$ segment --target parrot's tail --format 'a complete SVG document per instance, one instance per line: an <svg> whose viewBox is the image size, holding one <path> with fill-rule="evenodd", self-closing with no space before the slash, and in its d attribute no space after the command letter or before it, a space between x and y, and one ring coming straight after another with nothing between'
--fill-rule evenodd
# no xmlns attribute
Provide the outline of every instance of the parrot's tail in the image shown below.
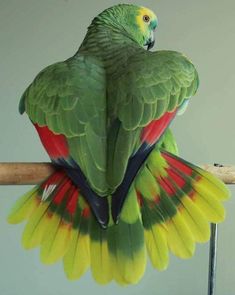
<svg viewBox="0 0 235 295"><path fill-rule="evenodd" d="M107 229L102 229L91 212L90 207L68 177L63 171L57 171L41 184L36 187L16 202L8 219L10 223L18 223L24 220L28 221L24 231L22 240L24 247L28 249L41 246L41 261L50 264L63 259L65 273L69 279L79 279L89 266L95 280L102 284L115 280L122 285L136 283L141 279L145 270L147 252L154 267L160 270L167 268L169 257L169 251L182 258L187 258L193 255L196 242L204 242L209 239L210 231L209 222L219 222L223 220L225 213L221 202L229 197L229 193L225 185L210 174L195 166L167 152L154 150L149 157L144 167L138 174L130 189L122 210L119 221L117 225L112 222L111 218Z"/></svg>
<svg viewBox="0 0 235 295"><path fill-rule="evenodd" d="M146 252L144 242L144 235L143 226L141 221L140 210L134 189L133 193L129 192L128 199L125 204L118 225L114 225L111 220L108 229L102 229L92 213L91 209L77 188L62 169L61 171L57 171L53 174L41 184L36 186L29 192L20 198L15 204L8 218L9 223L15 224L23 221L27 221L22 238L22 243L25 249L30 249L40 246L40 257L42 262L46 264L51 264L63 259L64 269L67 276L70 280L78 279L84 274L89 266L95 280L101 284L107 283L114 279L120 284L136 283L143 275L145 269L146 259Z"/></svg>
<svg viewBox="0 0 235 295"><path fill-rule="evenodd" d="M195 242L207 242L210 236L210 228L209 223L217 223L223 221L225 217L225 211L222 202L228 198L230 193L226 186L218 179L211 174L192 164L174 155L163 150L159 151L154 150L148 159L145 167L141 172L137 179L136 184L141 211L147 249L152 265L159 270L163 270L167 268L169 260L169 250L175 255L181 258L189 258L194 254L195 246Z"/></svg>

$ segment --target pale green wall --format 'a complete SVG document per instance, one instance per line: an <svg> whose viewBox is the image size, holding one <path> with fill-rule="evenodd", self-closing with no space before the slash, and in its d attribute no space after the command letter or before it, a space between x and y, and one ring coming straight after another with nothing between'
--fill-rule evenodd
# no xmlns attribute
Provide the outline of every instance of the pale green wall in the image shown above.
<svg viewBox="0 0 235 295"><path fill-rule="evenodd" d="M235 80L234 66L235 44L235 2L231 0L174 0L148 1L143 0L135 2L152 8L159 15L159 28L157 32L157 48L184 51L194 62L199 70L201 82L200 90L184 116L178 119L173 125L182 156L196 163L235 163L235 140L234 136L235 106L234 90ZM92 17L105 8L120 1L102 0L96 1L56 0L0 0L0 97L1 101L0 116L0 161L47 161L48 159L40 144L30 123L25 116L20 116L16 110L21 94L32 79L43 67L56 61L65 59L73 54L82 40ZM27 252L20 247L20 239L23 225L9 226L5 221L9 209L14 202L28 187L0 187L0 295L19 295L110 294L115 295L120 294L197 295L206 294L207 278L208 245L198 245L194 259L182 261L172 257L169 269L161 273L155 271L149 266L143 279L140 284L123 289L113 283L105 287L98 286L93 282L89 273L79 281L71 283L65 279L61 264L47 267L40 264L37 250ZM235 200L231 199L226 205L228 216L226 222L219 227L219 258L217 281L217 295L235 295L235 289L235 229ZM235 198L235 188L233 194Z"/></svg>

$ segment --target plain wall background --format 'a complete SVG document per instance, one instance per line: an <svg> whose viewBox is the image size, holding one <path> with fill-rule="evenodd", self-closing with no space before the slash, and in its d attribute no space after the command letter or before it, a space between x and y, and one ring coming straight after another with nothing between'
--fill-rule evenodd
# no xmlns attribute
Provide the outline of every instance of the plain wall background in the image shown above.
<svg viewBox="0 0 235 295"><path fill-rule="evenodd" d="M173 126L182 157L195 163L210 163L235 164L235 141L234 134L235 106L234 89L235 79L234 64L235 42L235 2L231 0L158 0L144 0L140 1L125 1L129 3L136 3L149 7L157 13L159 20L159 27L156 34L156 49L171 49L184 52L196 65L199 72L201 82L199 92L191 102L185 115L176 119ZM69 0L0 0L0 99L1 103L0 114L0 161L47 161L48 159L27 117L18 115L18 102L22 93L38 72L47 65L73 55L82 41L87 27L94 16L104 9L120 2L112 0L87 1ZM5 220L10 208L18 197L30 187L17 186L5 187L1 186L0 194L0 295L23 295L104 294L127 294L170 295L207 294L208 245L198 245L194 258L184 261L172 257L168 271L162 272L155 271L149 264L142 282L137 285L123 288L113 283L104 287L96 285L88 272L80 281L68 282L64 275L61 263L48 267L39 262L38 250L24 251L20 244L23 225L13 226L7 224ZM235 295L235 215L235 201L232 197L226 204L227 220L219 226L219 240L217 286L217 295ZM233 197L235 197L235 189L232 188Z"/></svg>

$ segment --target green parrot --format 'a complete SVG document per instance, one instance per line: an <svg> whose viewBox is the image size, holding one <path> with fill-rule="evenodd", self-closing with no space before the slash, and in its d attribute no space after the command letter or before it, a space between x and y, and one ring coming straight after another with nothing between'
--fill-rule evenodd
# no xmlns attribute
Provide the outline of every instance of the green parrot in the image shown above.
<svg viewBox="0 0 235 295"><path fill-rule="evenodd" d="M223 183L207 172L192 164L178 157L177 147L169 126L172 120L185 109L189 100L195 93L198 87L198 74L193 64L183 54L173 51L148 51L154 46L154 32L158 25L157 17L152 11L144 7L127 4L120 4L107 9L94 18L80 47L76 54L64 61L50 65L39 73L23 94L19 106L20 114L26 112L34 126L51 160L59 169L17 201L8 218L10 223L17 223L27 220L22 240L25 248L29 249L40 246L41 262L51 264L62 259L66 275L70 280L78 279L90 268L94 279L102 285L114 280L121 285L138 283L144 273L148 256L154 268L165 270L169 264L169 251L181 258L189 258L194 254L195 243L208 241L210 234L209 222L219 223L224 219L225 213L222 202L229 197L229 192Z"/></svg>

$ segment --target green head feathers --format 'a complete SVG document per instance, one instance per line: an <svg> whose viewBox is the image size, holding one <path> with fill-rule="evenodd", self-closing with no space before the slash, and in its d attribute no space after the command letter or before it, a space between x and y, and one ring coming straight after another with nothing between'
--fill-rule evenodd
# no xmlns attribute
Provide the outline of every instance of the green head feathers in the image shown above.
<svg viewBox="0 0 235 295"><path fill-rule="evenodd" d="M120 4L109 8L105 10L96 17L92 22L91 27L95 26L100 25L109 27L124 34L135 41L141 46L147 45L150 49L154 42L154 36L153 32L157 26L157 17L152 11L147 8L135 5L129 4Z"/></svg>

